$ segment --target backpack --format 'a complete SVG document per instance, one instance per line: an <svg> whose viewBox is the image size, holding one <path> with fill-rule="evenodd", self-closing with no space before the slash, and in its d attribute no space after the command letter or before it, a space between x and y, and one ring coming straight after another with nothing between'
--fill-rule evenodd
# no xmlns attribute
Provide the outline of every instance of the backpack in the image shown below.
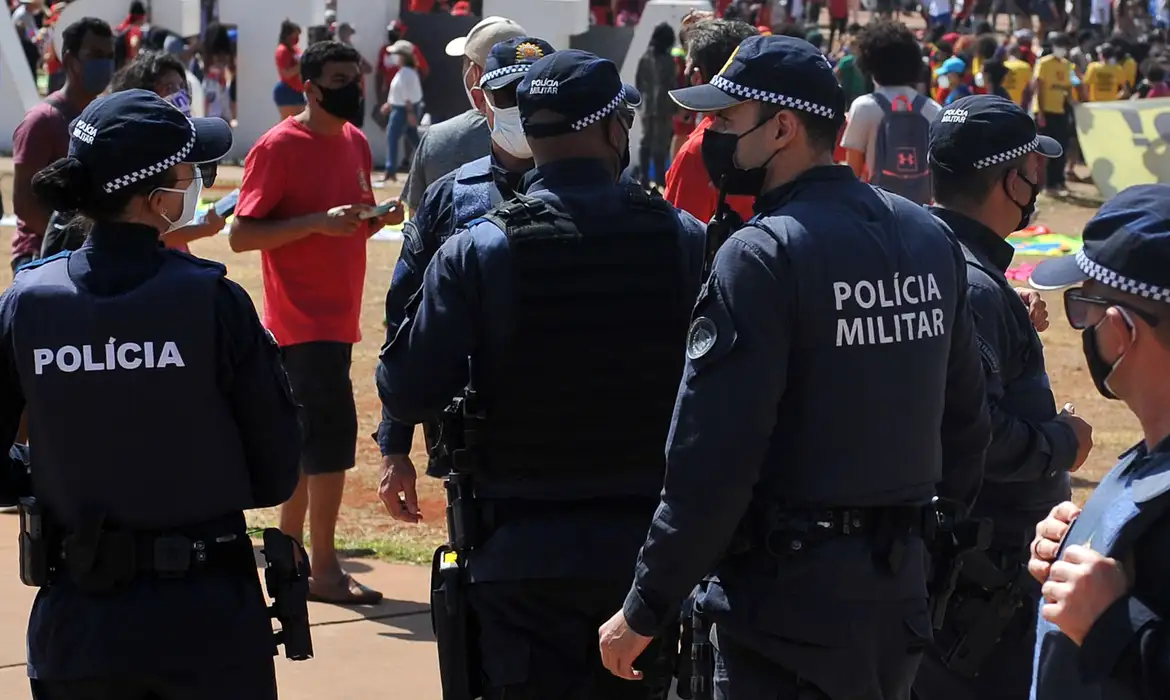
<svg viewBox="0 0 1170 700"><path fill-rule="evenodd" d="M917 94L912 103L904 96L896 97L893 103L883 95L873 92L873 98L883 111L884 115L877 132L874 165L874 171L869 182L924 206L932 201L932 190L927 154L929 139L929 120L921 113L927 98ZM901 108L895 108L895 104L900 104Z"/></svg>

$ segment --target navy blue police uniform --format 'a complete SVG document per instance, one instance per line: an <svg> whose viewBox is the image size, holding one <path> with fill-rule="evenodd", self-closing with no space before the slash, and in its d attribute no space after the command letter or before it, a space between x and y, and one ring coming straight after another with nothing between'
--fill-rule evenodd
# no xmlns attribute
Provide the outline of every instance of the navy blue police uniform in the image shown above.
<svg viewBox="0 0 1170 700"><path fill-rule="evenodd" d="M507 171L495 157L495 149L500 147L493 141L491 153L465 164L431 184L424 193L418 210L404 226L402 247L386 298L385 311L387 343L394 338L405 317L407 304L420 287L425 269L442 243L453 235L457 230L513 196L524 173ZM479 84L487 92L512 87L521 80L533 62L556 51L542 39L523 36L498 43L492 49L485 63L485 70ZM382 455L408 454L413 446L414 425L395 422L384 409L376 437Z"/></svg>
<svg viewBox="0 0 1170 700"><path fill-rule="evenodd" d="M1103 478L1066 534L1056 559L1062 559L1067 546L1080 545L1123 563L1131 588L1103 612L1091 626L1080 647L1044 618L1038 620L1031 700L1148 700L1170 697L1170 647L1166 643L1170 613L1170 479L1170 437L1153 444L1141 442L1121 455L1119 463ZM1033 272L1031 283L1038 288L1053 289L1092 280L1111 289L1170 305L1170 185L1141 185L1124 190L1102 207L1083 230L1083 248L1077 255L1041 263ZM1078 287L1065 291L1066 314L1071 326L1084 332L1089 370L1099 391L1108 398L1116 398L1107 381L1113 367L1087 346L1095 341L1088 318L1111 305L1154 325L1167 322L1164 315L1154 316L1114 300L1090 296Z"/></svg>
<svg viewBox="0 0 1170 700"><path fill-rule="evenodd" d="M667 446L667 476L660 504L644 544L623 612L632 631L648 637L676 615L677 601L710 572L715 573L698 601L714 628L716 698L906 699L923 649L930 639L922 523L934 493L970 504L977 491L989 429L962 256L943 225L910 201L859 182L847 167L818 165L756 198L756 215L721 247L694 311L688 339L686 365ZM786 37L749 37L710 84L674 92L677 103L697 111L716 111L753 99L840 122L844 97L824 56L807 42Z"/></svg>
<svg viewBox="0 0 1170 700"><path fill-rule="evenodd" d="M971 515L992 520L994 528L990 549L966 554L957 592L952 597L943 628L937 632L915 682L915 694L923 700L978 700L989 697L1022 697L1029 686L1039 586L1027 572L1028 546L1036 524L1056 505L1071 498L1070 470L1076 460L1078 443L1071 425L1059 419L1045 364L1042 345L1025 304L1005 276L1015 250L1000 234L963 213L937 206L931 211L951 228L959 242L967 264L968 296L974 315L992 425L992 439L986 454L984 481ZM1058 142L1038 134L1033 119L1012 101L989 95L975 95L958 100L937 115L931 126L930 167L957 174L972 173L1035 153L1052 158L1063 153ZM1034 210L1034 201L1023 213L1021 229Z"/></svg>
<svg viewBox="0 0 1170 700"><path fill-rule="evenodd" d="M64 538L63 559L34 601L28 628L28 669L36 698L276 698L273 636L242 511L276 505L289 498L297 483L300 437L296 411L275 343L261 325L247 292L226 279L223 265L163 248L154 226L97 220L83 248L33 262L20 271L0 302L0 435L11 445L25 411L36 461L30 470L11 452L0 463L0 493L33 498ZM191 120L152 93L135 89L95 100L73 123L69 157L81 162L96 192L111 193L182 162L217 161L231 148L231 132L221 120Z"/></svg>
<svg viewBox="0 0 1170 700"><path fill-rule="evenodd" d="M687 316L700 287L704 226L618 174L629 159L628 144L598 149L598 156L544 162L524 177L523 194L445 242L427 268L424 283L398 333L383 351L377 373L379 394L394 419L415 423L435 415L470 383L482 400L484 416L476 453L480 465L471 470L484 533L467 557L468 597L476 622L486 698L644 698L665 696L670 673L662 664L648 663L647 681L619 681L601 666L596 631L623 598L631 566L657 501L664 470L663 444L681 370ZM641 100L635 89L622 83L614 63L580 51L560 51L535 63L517 89L521 117L529 139L572 134L596 124L612 130L612 119L628 119L620 110ZM661 647L642 658L657 660Z"/></svg>

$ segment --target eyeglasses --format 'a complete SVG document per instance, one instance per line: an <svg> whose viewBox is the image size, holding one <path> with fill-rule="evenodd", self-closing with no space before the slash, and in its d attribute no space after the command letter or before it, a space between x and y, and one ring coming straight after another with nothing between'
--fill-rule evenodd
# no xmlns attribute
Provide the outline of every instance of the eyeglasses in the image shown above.
<svg viewBox="0 0 1170 700"><path fill-rule="evenodd" d="M1083 330L1099 323L1103 317L1106 310L1111 307L1118 307L1140 318L1152 327L1156 327L1161 320L1158 316L1122 301L1087 295L1081 287L1068 288L1064 293L1065 314L1070 326L1077 330Z"/></svg>
<svg viewBox="0 0 1170 700"><path fill-rule="evenodd" d="M622 121L626 129L631 128L635 118L635 111L632 109L619 107L616 111L617 115Z"/></svg>

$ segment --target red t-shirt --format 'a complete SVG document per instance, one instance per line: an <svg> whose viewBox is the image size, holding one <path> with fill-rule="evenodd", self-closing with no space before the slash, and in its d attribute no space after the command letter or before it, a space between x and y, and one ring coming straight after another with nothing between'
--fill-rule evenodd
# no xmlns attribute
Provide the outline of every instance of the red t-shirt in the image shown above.
<svg viewBox="0 0 1170 700"><path fill-rule="evenodd" d="M704 131L712 125L714 119L708 116L703 118L679 150L666 174L666 188L664 196L671 204L692 214L702 222L709 222L716 212L718 200L718 192L712 183L702 159L701 146ZM745 221L753 215L754 196L727 196L727 202Z"/></svg>
<svg viewBox="0 0 1170 700"><path fill-rule="evenodd" d="M828 6L831 19L846 19L848 16L849 10L848 6L849 4L848 0L829 0Z"/></svg>
<svg viewBox="0 0 1170 700"><path fill-rule="evenodd" d="M76 116L62 91L57 91L27 112L13 133L13 165L26 164L34 170L34 174L55 161L68 155L69 135L69 123ZM18 219L12 247L13 258L28 254L39 254L44 231L32 229L23 219Z"/></svg>
<svg viewBox="0 0 1170 700"><path fill-rule="evenodd" d="M257 141L247 156L236 216L280 220L326 211L336 206L375 202L370 183L372 157L366 137L348 122L340 135L327 136L312 131L292 117L276 125ZM316 233L276 249L261 252L264 294L263 322L282 346L317 341L357 343L361 338L359 321L366 267L367 231L361 229L348 237L334 237Z"/></svg>
<svg viewBox="0 0 1170 700"><path fill-rule="evenodd" d="M283 44L279 44L276 49L275 56L275 60L278 70L278 74L299 64L300 50L295 50ZM303 81L299 75L295 75L290 77L282 77L280 80L295 90L299 92L303 91Z"/></svg>

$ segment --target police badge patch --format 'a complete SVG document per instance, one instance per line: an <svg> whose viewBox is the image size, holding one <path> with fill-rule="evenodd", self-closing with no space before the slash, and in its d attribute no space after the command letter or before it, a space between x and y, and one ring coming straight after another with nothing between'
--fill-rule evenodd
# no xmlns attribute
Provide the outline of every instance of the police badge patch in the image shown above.
<svg viewBox="0 0 1170 700"><path fill-rule="evenodd" d="M705 316L697 318L692 324L688 332L686 355L692 361L702 358L714 347L718 338L718 330L716 324L709 318Z"/></svg>

